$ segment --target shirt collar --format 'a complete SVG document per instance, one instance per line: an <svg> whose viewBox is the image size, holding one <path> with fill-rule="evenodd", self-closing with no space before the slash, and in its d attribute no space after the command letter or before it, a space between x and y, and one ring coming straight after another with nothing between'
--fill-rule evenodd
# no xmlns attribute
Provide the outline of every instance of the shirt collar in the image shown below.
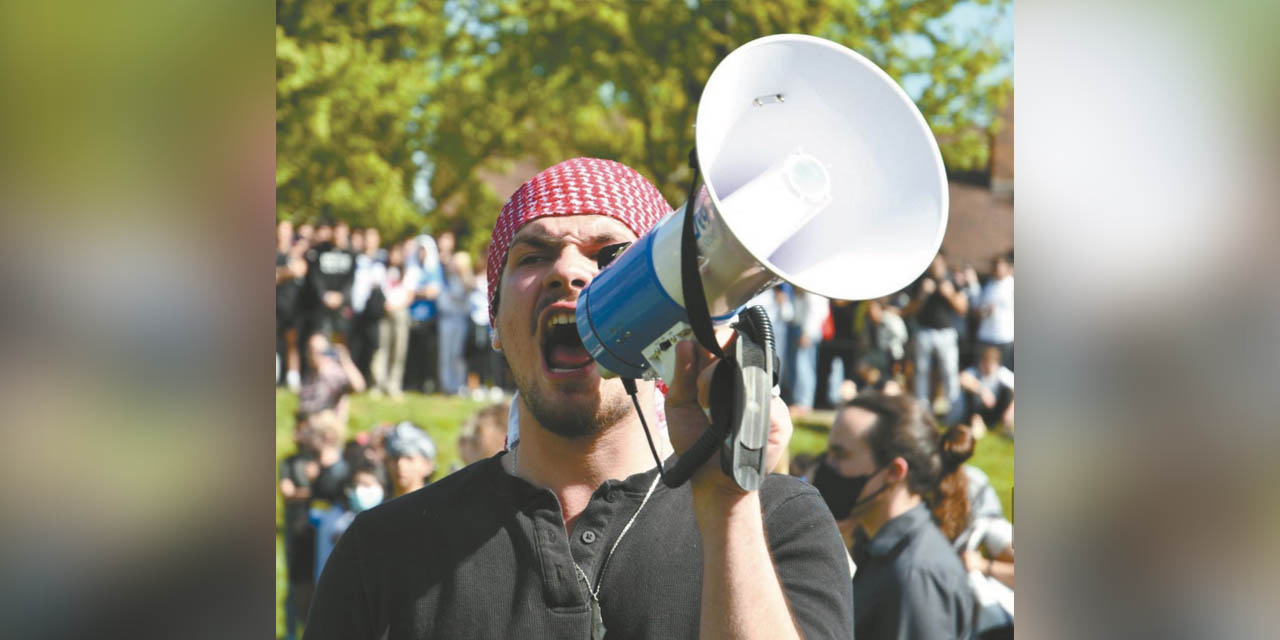
<svg viewBox="0 0 1280 640"><path fill-rule="evenodd" d="M922 501L921 503L888 521L876 534L867 547L867 551L870 556L881 556L888 555L915 531L928 522L932 516Z"/></svg>
<svg viewBox="0 0 1280 640"><path fill-rule="evenodd" d="M535 486L524 479L509 473L503 465L502 459L511 452L504 451L482 462L490 467L487 471L493 481L499 494L514 496L519 503L549 491ZM603 485L611 489L616 488L627 494L643 496L647 493L658 473L656 466L648 470L632 475L623 480L607 480ZM673 455L664 463L669 465L675 456Z"/></svg>

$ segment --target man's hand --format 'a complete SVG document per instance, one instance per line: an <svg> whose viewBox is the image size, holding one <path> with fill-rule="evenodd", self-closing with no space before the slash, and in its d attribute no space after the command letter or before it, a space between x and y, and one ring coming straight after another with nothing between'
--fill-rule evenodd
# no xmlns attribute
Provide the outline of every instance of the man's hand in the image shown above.
<svg viewBox="0 0 1280 640"><path fill-rule="evenodd" d="M666 413L670 438L676 453L682 454L689 449L710 425L705 409L710 406L710 383L719 359L692 341L683 341L676 346L676 359L675 374L666 397ZM765 466L766 474L777 465L792 435L793 427L786 405L778 397L771 400L770 423ZM732 478L721 472L718 453L695 473L691 481L695 494L717 489L732 495L744 493Z"/></svg>
<svg viewBox="0 0 1280 640"><path fill-rule="evenodd" d="M937 289L937 282L931 278L926 278L921 282L920 293L920 297L924 297L933 294Z"/></svg>
<svg viewBox="0 0 1280 640"><path fill-rule="evenodd" d="M342 305L344 298L343 293L336 291L328 291L323 294L323 304L330 309L338 309Z"/></svg>
<svg viewBox="0 0 1280 640"><path fill-rule="evenodd" d="M733 479L721 471L718 451L691 479L692 505L702 544L703 570L700 634L701 638L768 638L772 640L800 637L772 560L765 535L759 492L743 492ZM718 361L693 341L677 344L675 373L666 398L666 411L670 440L678 453L686 452L709 425L704 409L708 403L710 381ZM786 405L774 397L771 404L771 423L766 455L766 470L772 469L778 462L793 430Z"/></svg>

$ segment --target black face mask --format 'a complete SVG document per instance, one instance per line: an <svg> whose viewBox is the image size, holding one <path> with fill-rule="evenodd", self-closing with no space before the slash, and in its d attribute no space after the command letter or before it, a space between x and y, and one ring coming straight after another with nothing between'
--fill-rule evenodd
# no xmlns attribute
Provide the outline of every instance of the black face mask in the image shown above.
<svg viewBox="0 0 1280 640"><path fill-rule="evenodd" d="M883 487L862 501L857 500L859 496L867 483L880 469L867 474L851 477L842 476L833 468L829 465L824 455L822 462L818 465L813 484L820 493L837 521L847 519L853 508L856 504L869 500L882 491Z"/></svg>

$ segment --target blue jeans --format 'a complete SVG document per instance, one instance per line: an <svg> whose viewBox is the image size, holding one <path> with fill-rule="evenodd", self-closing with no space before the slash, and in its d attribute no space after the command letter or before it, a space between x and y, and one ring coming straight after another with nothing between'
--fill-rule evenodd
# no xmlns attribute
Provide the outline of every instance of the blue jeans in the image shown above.
<svg viewBox="0 0 1280 640"><path fill-rule="evenodd" d="M816 343L812 343L807 346L801 346L797 344L794 350L793 360L794 364L793 371L792 402L795 406L814 407L817 377L817 357L818 349Z"/></svg>
<svg viewBox="0 0 1280 640"><path fill-rule="evenodd" d="M940 365L939 378L951 406L947 419L947 425L963 417L963 411L958 374L959 354L958 335L955 329L950 327L941 329L921 327L916 334L914 387L917 399L927 410L931 410L931 397L929 391L929 386L933 355L937 355Z"/></svg>

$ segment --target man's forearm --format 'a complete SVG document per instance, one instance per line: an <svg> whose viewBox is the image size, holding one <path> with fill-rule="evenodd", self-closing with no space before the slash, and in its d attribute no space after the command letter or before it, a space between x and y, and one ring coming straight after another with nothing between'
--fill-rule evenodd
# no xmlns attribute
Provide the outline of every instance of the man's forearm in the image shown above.
<svg viewBox="0 0 1280 640"><path fill-rule="evenodd" d="M736 495L712 495L716 490L702 492L695 490L693 502L702 543L703 571L700 638L800 638L768 548L758 492Z"/></svg>

